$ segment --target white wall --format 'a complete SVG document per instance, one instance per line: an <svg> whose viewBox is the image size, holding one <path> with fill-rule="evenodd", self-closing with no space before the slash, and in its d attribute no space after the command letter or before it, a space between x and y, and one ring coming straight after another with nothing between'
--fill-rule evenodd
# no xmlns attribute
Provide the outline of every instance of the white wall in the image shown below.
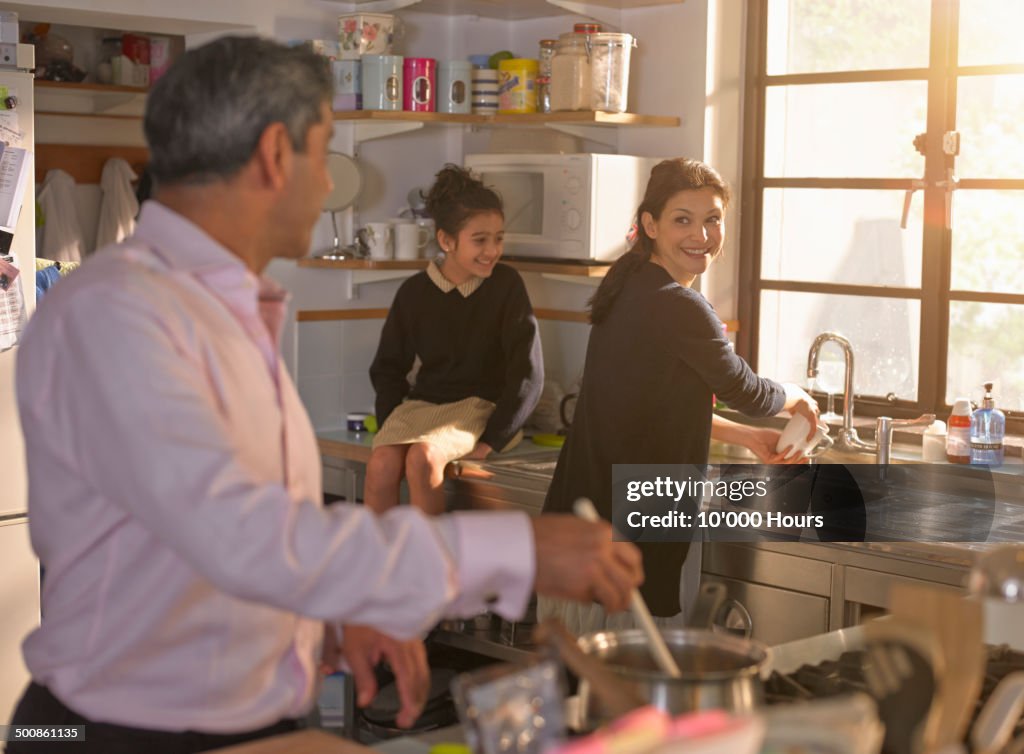
<svg viewBox="0 0 1024 754"><path fill-rule="evenodd" d="M721 103L740 91L732 71L706 67L709 44L727 44L721 60L741 65L742 42L722 36L720 17L743 12L733 0L688 0L677 5L627 10L621 12L618 28L636 35L629 98L631 111L680 117L679 128L624 128L613 132L615 147L539 129L517 129L520 138L539 149L577 149L583 151L609 151L659 157L688 156L710 159L738 187L738 158L725 148L740 137L729 130L730 113ZM37 0L30 16L46 21L48 12L60 15L57 20L136 30L185 33L190 46L231 30L248 29L281 39L333 37L337 14L349 9L344 3L272 0L183 0L173 3L126 0ZM405 204L409 189L428 186L444 162L461 163L465 153L500 148L516 138L509 129L429 126L415 132L354 145L352 125L339 120L333 148L356 154L364 172L364 191L355 208L341 215L343 241L350 241L352 227L394 216ZM342 324L295 325L285 338L284 353L318 426L337 426L347 410L365 410L373 397L365 373L371 359L380 322L366 321ZM523 57L536 57L541 38L555 38L584 18L568 15L512 22L467 16L451 17L408 10L400 12L407 31L395 47L399 54L449 59L506 48ZM357 299L347 298L348 272L297 269L292 264L276 263L269 272L294 290L293 310L313 308L388 307L399 281L361 286ZM585 349L587 326L569 323L545 323L548 374L566 386L577 378ZM65 118L60 125L45 124L47 141L112 139L117 143L142 143L139 122L107 123ZM534 306L581 311L594 289L525 274ZM726 257L701 285L724 318L734 317L736 213L730 217L731 234ZM314 233L314 249L330 244L330 220L325 214ZM705 105L720 107L721 119L705 122Z"/></svg>
<svg viewBox="0 0 1024 754"><path fill-rule="evenodd" d="M573 144L583 151L612 151L658 157L687 156L713 160L716 153L706 151L705 107L708 101L709 4L717 0L689 0L678 5L622 11L620 29L636 35L639 44L633 54L629 101L631 111L680 117L679 128L624 128L617 131L617 150L584 139ZM352 217L356 225L391 217L404 205L409 188L430 186L434 173L446 162L461 163L464 153L491 150L493 140L509 142L508 130L437 126L358 145L357 155L366 177L366 188ZM288 345L290 355L297 344L301 353L292 360L301 393L318 427L340 426L345 412L372 407L372 392L366 372L373 355L380 321L298 324ZM503 49L528 57L536 56L540 38L556 38L582 17L562 16L512 22L472 17L449 17L403 10L407 33L397 53L446 59ZM296 291L296 308L388 307L398 281L361 286L358 300L346 300L344 290L349 273L326 270L283 270L278 264L272 272ZM547 376L568 390L581 373L589 329L588 325L547 321L542 324ZM595 287L564 282L529 273L524 275L534 307L582 311ZM703 284L724 319L732 316L733 269ZM531 129L525 138L540 143L551 134L544 129ZM351 143L347 125L339 122L337 146ZM316 300L327 289L334 303ZM732 137L723 131L715 149ZM326 239L326 219L318 232Z"/></svg>

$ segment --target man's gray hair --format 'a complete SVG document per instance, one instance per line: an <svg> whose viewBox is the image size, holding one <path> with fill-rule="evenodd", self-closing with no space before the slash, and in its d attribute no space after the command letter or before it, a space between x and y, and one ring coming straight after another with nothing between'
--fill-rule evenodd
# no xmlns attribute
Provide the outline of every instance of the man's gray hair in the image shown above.
<svg viewBox="0 0 1024 754"><path fill-rule="evenodd" d="M275 121L284 124L294 149L305 152L308 129L322 118L321 104L330 104L333 94L333 79L327 61L302 47L287 47L260 37L228 36L188 51L154 84L147 101L143 127L151 154L150 173L157 184L203 183L232 176L250 160L265 129Z"/></svg>

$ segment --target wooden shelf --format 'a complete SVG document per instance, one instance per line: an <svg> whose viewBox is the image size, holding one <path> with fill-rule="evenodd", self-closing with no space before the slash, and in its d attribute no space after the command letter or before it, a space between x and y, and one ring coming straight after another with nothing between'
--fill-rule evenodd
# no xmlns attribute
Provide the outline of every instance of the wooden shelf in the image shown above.
<svg viewBox="0 0 1024 754"><path fill-rule="evenodd" d="M386 12L403 9L420 12L475 16L507 20L518 20L579 13L590 15L586 11L618 11L635 8L679 4L685 0L588 0L584 2L536 0L391 0L387 3L380 0L327 0L328 4L334 5L343 2L351 2L359 11L359 6L372 3L374 12Z"/></svg>
<svg viewBox="0 0 1024 754"><path fill-rule="evenodd" d="M425 259L409 260L333 259L307 257L298 260L297 264L301 267L338 269L353 270L416 270L425 269L429 261Z"/></svg>
<svg viewBox="0 0 1024 754"><path fill-rule="evenodd" d="M591 126L628 126L673 127L680 125L680 118L672 116L655 116L630 113L574 112L484 115L470 114L454 114L426 112L360 110L334 112L335 121L358 121L435 124L465 124L491 126L538 125L557 124Z"/></svg>
<svg viewBox="0 0 1024 754"><path fill-rule="evenodd" d="M416 270L425 269L429 260L366 260L356 259L338 260L308 257L297 261L299 267L351 270ZM540 261L528 261L503 259L502 263L508 265L521 272L531 272L579 277L600 278L605 276L611 264L588 265Z"/></svg>
<svg viewBox="0 0 1024 754"><path fill-rule="evenodd" d="M84 83L55 82L43 80L35 80L35 115L43 116L97 118L140 121L148 89L140 87Z"/></svg>
<svg viewBox="0 0 1024 754"><path fill-rule="evenodd" d="M109 85L85 82L81 83L51 81L40 79L35 79L35 86L44 89L62 90L66 92L75 92L91 94L100 93L127 93L139 95L145 95L149 92L147 88L116 85Z"/></svg>
<svg viewBox="0 0 1024 754"><path fill-rule="evenodd" d="M603 278L610 268L611 264L601 264L591 265L551 262L539 260L534 261L514 260L501 260L521 272L533 272L545 274L553 274L594 278Z"/></svg>

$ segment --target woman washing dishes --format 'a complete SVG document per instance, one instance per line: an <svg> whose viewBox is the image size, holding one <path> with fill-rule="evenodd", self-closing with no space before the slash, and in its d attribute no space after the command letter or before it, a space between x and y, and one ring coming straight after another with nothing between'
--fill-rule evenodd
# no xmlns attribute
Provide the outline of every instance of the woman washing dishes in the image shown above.
<svg viewBox="0 0 1024 754"><path fill-rule="evenodd" d="M380 513L397 504L402 476L408 480L411 503L434 515L444 512L443 475L446 464L458 458L481 458L515 444L521 436L519 431L539 399L543 381L543 364L537 324L522 279L514 269L498 263L503 251L504 215L500 197L462 168L450 164L441 171L427 196L427 208L437 225L437 240L445 256L401 285L387 318L369 375L377 393L376 412L380 427L367 468L364 496L366 504ZM412 386L407 377L417 357L421 363Z"/></svg>
<svg viewBox="0 0 1024 754"><path fill-rule="evenodd" d="M764 464L801 462L802 456L787 460L775 450L780 433L772 429L749 427L713 415L713 394L734 409L753 417L771 416L784 410L804 415L812 428L817 426L817 405L800 387L759 377L732 349L718 317L703 296L690 288L696 277L705 272L722 251L729 191L722 177L709 166L690 159L664 160L653 169L637 217L638 238L632 248L611 267L590 303L591 330L580 393L568 436L558 461L543 510L569 512L578 497L589 497L605 520L612 517L612 464L707 464L710 438L749 447ZM647 578L641 590L654 616L682 623L681 571L689 546L685 542L640 543ZM540 600L539 617L558 615L576 634L630 625L631 617L623 613L609 622L599 606Z"/></svg>

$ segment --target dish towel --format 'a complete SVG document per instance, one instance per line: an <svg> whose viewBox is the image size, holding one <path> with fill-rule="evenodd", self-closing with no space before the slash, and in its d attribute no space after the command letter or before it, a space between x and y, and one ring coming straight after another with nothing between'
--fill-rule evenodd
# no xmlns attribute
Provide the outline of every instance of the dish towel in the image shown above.
<svg viewBox="0 0 1024 754"><path fill-rule="evenodd" d="M135 231L135 219L139 210L139 205L131 182L137 177L126 160L114 157L108 160L104 166L101 177L101 187L103 194L100 210L95 247L99 249L109 244L118 243Z"/></svg>
<svg viewBox="0 0 1024 754"><path fill-rule="evenodd" d="M38 201L45 219L42 235L42 246L39 256L57 261L81 261L85 248L84 237L79 223L76 209L75 182L72 176L64 171L56 169L48 171L38 196Z"/></svg>

